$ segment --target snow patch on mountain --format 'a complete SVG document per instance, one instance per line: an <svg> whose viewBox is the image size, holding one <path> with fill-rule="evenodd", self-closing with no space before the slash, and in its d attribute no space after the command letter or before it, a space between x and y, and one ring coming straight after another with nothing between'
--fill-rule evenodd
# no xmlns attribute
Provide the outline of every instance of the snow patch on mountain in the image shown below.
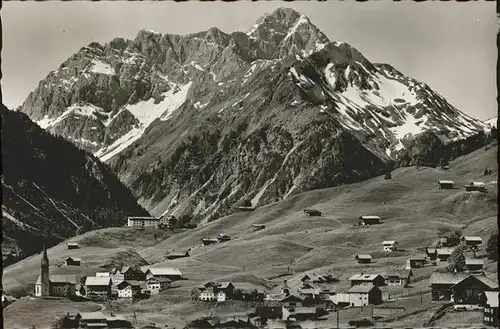
<svg viewBox="0 0 500 329"><path fill-rule="evenodd" d="M94 59L91 62L92 66L90 70L91 72L99 74L112 75L116 74L115 73L113 68L108 64L98 60Z"/></svg>
<svg viewBox="0 0 500 329"><path fill-rule="evenodd" d="M97 119L94 113L97 112L104 114L105 112L100 108L91 104L73 104L64 111L59 117L49 118L48 115L45 115L44 118L36 122L41 128L46 129L56 125L61 122L67 118L72 114L80 115L90 117Z"/></svg>

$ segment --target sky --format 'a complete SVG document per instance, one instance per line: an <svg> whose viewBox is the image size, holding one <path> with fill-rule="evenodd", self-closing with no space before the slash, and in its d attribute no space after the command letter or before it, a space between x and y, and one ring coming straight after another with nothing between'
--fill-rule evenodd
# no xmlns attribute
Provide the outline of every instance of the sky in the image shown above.
<svg viewBox="0 0 500 329"><path fill-rule="evenodd" d="M404 74L426 83L434 90L446 98L453 106L475 118L486 119L497 115L496 63L497 59L496 37L498 26L494 2L427 2L423 3L409 2L373 1L363 3L330 1L326 2L307 1L293 2L267 1L252 2L218 3L187 2L183 3L154 1L150 2L87 2L9 2L3 2L1 13L3 38L2 59L2 76L1 84L4 104L12 108L17 107L49 72L57 67L79 49L93 41L105 43L116 37L134 38L140 29L155 30L163 33L182 34L202 31L214 26L226 32L249 30L258 18L280 6L293 8L304 14L333 41L343 41L358 49L370 61L376 63L389 63Z"/></svg>

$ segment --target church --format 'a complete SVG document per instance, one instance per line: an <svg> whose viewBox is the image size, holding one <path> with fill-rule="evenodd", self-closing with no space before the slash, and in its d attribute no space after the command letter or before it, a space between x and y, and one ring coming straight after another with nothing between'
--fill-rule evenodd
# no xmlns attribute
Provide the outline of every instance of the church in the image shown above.
<svg viewBox="0 0 500 329"><path fill-rule="evenodd" d="M38 297L57 296L61 297L75 294L77 279L76 275L49 275L49 262L45 246L44 246L41 263L41 274L38 278L35 284L35 296Z"/></svg>

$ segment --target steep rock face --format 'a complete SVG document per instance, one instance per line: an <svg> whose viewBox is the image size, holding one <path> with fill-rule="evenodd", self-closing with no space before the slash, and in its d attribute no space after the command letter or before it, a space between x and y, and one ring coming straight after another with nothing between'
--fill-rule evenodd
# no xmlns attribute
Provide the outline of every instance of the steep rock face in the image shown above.
<svg viewBox="0 0 500 329"><path fill-rule="evenodd" d="M53 244L86 231L109 226L124 226L127 215L148 215L147 211L138 205L131 192L118 179L107 166L85 151L81 150L60 137L54 137L36 125L24 114L8 110L2 105L1 112L3 124L2 129L2 157L3 161L2 180L2 232L3 236L2 249L26 256L40 251L44 243ZM43 241L48 236L49 241Z"/></svg>
<svg viewBox="0 0 500 329"><path fill-rule="evenodd" d="M28 98L21 108L42 126L92 151L103 161L108 161L126 184L131 187L142 205L157 215L168 213L193 216L194 220L208 221L230 212L233 205L243 199L250 199L255 206L307 190L331 186L373 177L393 166L420 163L434 165L440 160L434 151L447 149L463 150L481 146L482 132L487 125L460 112L425 84L405 76L388 64L373 64L354 48L344 42L332 42L306 17L290 9L281 8L259 19L247 33L237 32L227 34L215 28L184 36L164 34L141 30L134 40L115 39L107 45L91 44L64 63L62 68L50 74ZM466 142L469 146L464 149L451 146ZM451 150L447 157L455 156Z"/></svg>

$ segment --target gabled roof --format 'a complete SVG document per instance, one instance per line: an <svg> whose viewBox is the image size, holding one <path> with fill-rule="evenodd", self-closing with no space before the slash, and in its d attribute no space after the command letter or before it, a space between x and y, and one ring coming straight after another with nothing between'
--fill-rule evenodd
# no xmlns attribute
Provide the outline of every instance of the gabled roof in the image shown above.
<svg viewBox="0 0 500 329"><path fill-rule="evenodd" d="M466 259L465 262L466 265L484 265L484 261L481 259Z"/></svg>
<svg viewBox="0 0 500 329"><path fill-rule="evenodd" d="M445 247L441 248L437 248L436 251L438 255L451 255L452 253L455 249L454 247Z"/></svg>
<svg viewBox="0 0 500 329"><path fill-rule="evenodd" d="M49 275L49 281L52 283L56 284L65 283L72 284L76 285L78 281L76 275L72 274L67 274L69 275ZM41 276L38 276L36 283L37 284L41 284Z"/></svg>
<svg viewBox="0 0 500 329"><path fill-rule="evenodd" d="M73 246L77 246L80 245L76 242L68 242L67 244L69 247L69 245Z"/></svg>
<svg viewBox="0 0 500 329"><path fill-rule="evenodd" d="M487 291L485 292L486 298L486 302L490 307L495 308L495 307L498 308L499 306L499 292L497 291Z"/></svg>
<svg viewBox="0 0 500 329"><path fill-rule="evenodd" d="M438 184L454 184L454 181L450 180L440 180L439 179Z"/></svg>
<svg viewBox="0 0 500 329"><path fill-rule="evenodd" d="M128 280L120 282L117 286L119 290L123 289L129 286L134 287L140 287L144 285L144 282L135 280Z"/></svg>
<svg viewBox="0 0 500 329"><path fill-rule="evenodd" d="M66 260L66 261L71 259L71 260L80 262L81 260L81 258L68 257L64 259Z"/></svg>
<svg viewBox="0 0 500 329"><path fill-rule="evenodd" d="M167 278L158 277L154 277L154 276L146 280L146 282L151 281L163 282L167 282L167 283L171 282L171 280Z"/></svg>
<svg viewBox="0 0 500 329"><path fill-rule="evenodd" d="M443 273L433 272L429 280L429 286L433 284L444 284L453 285L459 283L471 275L467 273Z"/></svg>
<svg viewBox="0 0 500 329"><path fill-rule="evenodd" d="M105 286L110 284L111 280L111 278L110 277L106 277L102 276L104 277L86 277L85 284L83 285L88 286Z"/></svg>
<svg viewBox="0 0 500 329"><path fill-rule="evenodd" d="M281 302L303 302L303 299L295 295L290 295L281 300Z"/></svg>
<svg viewBox="0 0 500 329"><path fill-rule="evenodd" d="M160 218L152 217L144 217L138 216L140 217L127 217L128 220L158 220L159 222Z"/></svg>
<svg viewBox="0 0 500 329"><path fill-rule="evenodd" d="M379 216L371 215L363 215L358 218L363 220L366 219L371 219L375 220L376 219L380 220L380 217Z"/></svg>
<svg viewBox="0 0 500 329"><path fill-rule="evenodd" d="M454 286L458 285L463 283L463 281L473 278L474 279L476 279L480 281L484 284L490 289L498 289L498 282L493 280L492 279L487 277L484 275L470 275L468 276L462 280L454 284Z"/></svg>
<svg viewBox="0 0 500 329"><path fill-rule="evenodd" d="M434 254L436 252L437 248L426 248L426 252L429 254Z"/></svg>
<svg viewBox="0 0 500 329"><path fill-rule="evenodd" d="M215 285L217 285L217 288L225 289L229 287L229 286L233 284L230 282L219 282Z"/></svg>
<svg viewBox="0 0 500 329"><path fill-rule="evenodd" d="M98 312L84 312L78 313L81 317L82 320L106 320L106 316L101 312L97 311Z"/></svg>
<svg viewBox="0 0 500 329"><path fill-rule="evenodd" d="M170 275L173 276L182 276L182 272L179 269L175 268L157 267L159 268L157 268L150 267L146 269L154 276Z"/></svg>
<svg viewBox="0 0 500 329"><path fill-rule="evenodd" d="M412 271L410 270L402 270L395 272L391 272L387 273L387 277L391 277L404 278L406 279L407 278L411 275L412 275Z"/></svg>
<svg viewBox="0 0 500 329"><path fill-rule="evenodd" d="M359 259L372 259L372 256L367 254L359 254L354 258Z"/></svg>
<svg viewBox="0 0 500 329"><path fill-rule="evenodd" d="M393 245L398 244L396 240L386 240L388 241L383 241L382 244L385 245Z"/></svg>
<svg viewBox="0 0 500 329"><path fill-rule="evenodd" d="M462 239L466 241L482 242L482 238L478 236L463 236Z"/></svg>
<svg viewBox="0 0 500 329"><path fill-rule="evenodd" d="M376 287L372 284L362 284L360 285L356 285L350 288L347 292L350 293L368 293L374 289Z"/></svg>
<svg viewBox="0 0 500 329"><path fill-rule="evenodd" d="M188 248L187 250L175 251L170 252L167 256L168 257L183 257L187 255L188 254L190 250Z"/></svg>
<svg viewBox="0 0 500 329"><path fill-rule="evenodd" d="M378 277L383 277L379 274L367 274L357 273L359 274L355 274L348 279L350 281L356 280L357 281L371 281L375 280Z"/></svg>
<svg viewBox="0 0 500 329"><path fill-rule="evenodd" d="M471 182L467 185L464 186L484 187L486 185L482 182L473 182L475 181Z"/></svg>

